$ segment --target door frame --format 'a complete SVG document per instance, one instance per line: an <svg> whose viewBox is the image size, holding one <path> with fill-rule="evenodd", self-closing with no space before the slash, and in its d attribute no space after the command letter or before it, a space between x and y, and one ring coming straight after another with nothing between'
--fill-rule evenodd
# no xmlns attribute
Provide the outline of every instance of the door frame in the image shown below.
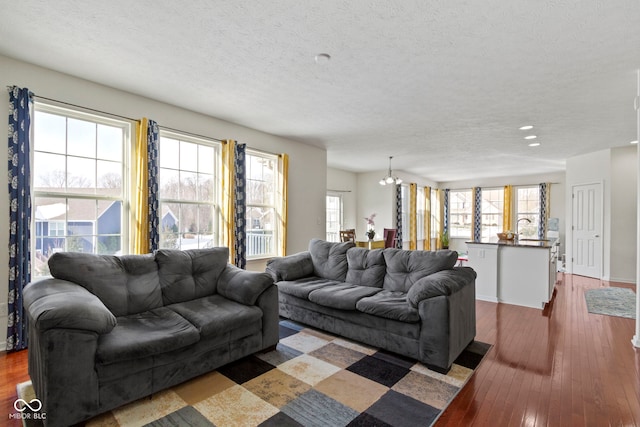
<svg viewBox="0 0 640 427"><path fill-rule="evenodd" d="M601 241L599 254L595 254L599 257L600 270L598 280L604 280L604 273L605 269L604 262L605 237L604 233L605 227L605 211L604 207L605 195L605 189L604 180L600 180L598 181L591 181L571 184L571 218L570 227L571 225L570 234L571 249L570 260L570 273L575 274L573 266L574 266L574 255L575 251L574 242L574 195L575 187L593 185L599 185L600 189L600 204L599 208L600 212L600 218L599 233ZM569 264L567 259L564 263Z"/></svg>

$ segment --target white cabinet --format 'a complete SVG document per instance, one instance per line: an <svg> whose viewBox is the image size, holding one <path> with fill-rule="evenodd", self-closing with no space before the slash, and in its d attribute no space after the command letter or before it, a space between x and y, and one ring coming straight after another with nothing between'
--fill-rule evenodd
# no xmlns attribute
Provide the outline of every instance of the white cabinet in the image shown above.
<svg viewBox="0 0 640 427"><path fill-rule="evenodd" d="M500 302L541 309L552 297L557 275L557 246L548 242L526 242L502 244L491 244L468 242L469 256L469 265L477 272L476 287L476 294L478 299Z"/></svg>

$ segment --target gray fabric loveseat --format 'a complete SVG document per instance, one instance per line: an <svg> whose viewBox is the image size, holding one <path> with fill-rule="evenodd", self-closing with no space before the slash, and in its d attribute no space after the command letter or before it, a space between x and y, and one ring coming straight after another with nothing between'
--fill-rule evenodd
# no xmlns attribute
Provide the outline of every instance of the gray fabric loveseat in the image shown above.
<svg viewBox="0 0 640 427"><path fill-rule="evenodd" d="M277 290L268 274L241 270L228 263L228 248L190 250L159 250L155 254L114 256L73 253L57 253L49 258L51 277L30 284L24 288L24 304L29 327L29 371L37 397L42 402L48 426L72 425L98 414L192 378L250 354L273 347L278 343L278 313Z"/></svg>
<svg viewBox="0 0 640 427"><path fill-rule="evenodd" d="M455 267L458 254L454 251L414 251L394 249L382 249L370 250L356 247L352 242L333 243L315 239L310 242L309 251L270 260L266 268L278 285L280 315L287 318L421 361L429 367L440 372L447 372L456 358L475 337L475 271L468 267Z"/></svg>

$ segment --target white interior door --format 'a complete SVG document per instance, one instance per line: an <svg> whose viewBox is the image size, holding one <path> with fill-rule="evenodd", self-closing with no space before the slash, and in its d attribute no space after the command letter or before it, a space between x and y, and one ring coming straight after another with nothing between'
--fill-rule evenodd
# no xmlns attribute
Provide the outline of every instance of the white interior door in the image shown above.
<svg viewBox="0 0 640 427"><path fill-rule="evenodd" d="M602 249L602 191L600 183L592 184L574 186L572 194L573 202L573 219L572 240L573 244L572 269L573 274L581 275L601 279Z"/></svg>

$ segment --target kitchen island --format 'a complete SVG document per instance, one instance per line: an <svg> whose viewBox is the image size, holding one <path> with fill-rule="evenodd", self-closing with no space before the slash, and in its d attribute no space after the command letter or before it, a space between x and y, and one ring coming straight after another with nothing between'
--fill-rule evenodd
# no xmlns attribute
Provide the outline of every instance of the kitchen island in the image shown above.
<svg viewBox="0 0 640 427"><path fill-rule="evenodd" d="M505 303L541 309L551 300L557 276L557 264L558 240L521 239L517 240L500 240L496 239L466 242L468 249L468 265L477 272L476 287L476 298L482 300Z"/></svg>

